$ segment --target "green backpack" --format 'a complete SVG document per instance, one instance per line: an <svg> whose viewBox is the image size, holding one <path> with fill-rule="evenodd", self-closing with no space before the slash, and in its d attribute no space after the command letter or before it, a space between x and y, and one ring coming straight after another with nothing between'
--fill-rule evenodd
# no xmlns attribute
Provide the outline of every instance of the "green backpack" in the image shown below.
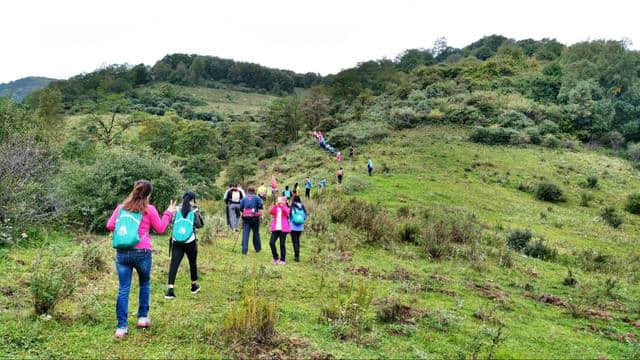
<svg viewBox="0 0 640 360"><path fill-rule="evenodd" d="M194 229L195 211L190 211L187 215L187 217L183 217L182 213L179 209L176 213L175 219L173 224L172 237L176 242L185 242L192 236Z"/></svg>
<svg viewBox="0 0 640 360"><path fill-rule="evenodd" d="M134 247L139 243L140 239L138 231L142 217L142 213L131 212L121 208L119 211L116 221L115 228L113 232L112 243L112 247L116 249L130 249Z"/></svg>
<svg viewBox="0 0 640 360"><path fill-rule="evenodd" d="M303 225L306 219L304 211L294 206L292 210L292 216L291 218L293 223L297 225Z"/></svg>

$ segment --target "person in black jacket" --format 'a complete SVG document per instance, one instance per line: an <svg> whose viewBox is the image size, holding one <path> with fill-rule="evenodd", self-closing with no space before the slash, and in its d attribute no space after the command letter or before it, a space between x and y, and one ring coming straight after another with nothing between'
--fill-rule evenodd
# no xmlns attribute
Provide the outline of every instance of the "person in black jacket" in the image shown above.
<svg viewBox="0 0 640 360"><path fill-rule="evenodd" d="M168 287L165 299L173 299L176 297L174 291L174 285L178 269L185 254L186 254L189 262L191 281L191 292L195 294L200 291L200 287L197 282L198 278L197 265L197 238L196 229L205 226L202 217L196 205L196 194L192 192L188 192L184 194L182 204L176 211L182 213L182 218L186 218L190 212L194 212L193 232L189 238L183 242L176 242L173 238L173 234L170 240L170 247L171 259L168 277Z"/></svg>

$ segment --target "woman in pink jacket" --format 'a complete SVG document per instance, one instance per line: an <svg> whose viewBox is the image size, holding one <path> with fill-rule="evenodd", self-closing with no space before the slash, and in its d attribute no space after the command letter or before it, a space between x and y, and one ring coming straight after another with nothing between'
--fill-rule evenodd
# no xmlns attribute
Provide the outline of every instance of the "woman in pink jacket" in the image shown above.
<svg viewBox="0 0 640 360"><path fill-rule="evenodd" d="M291 233L291 230L288 218L290 211L289 207L287 205L287 198L283 196L278 198L278 202L270 208L269 212L272 216L270 246L272 252L274 265L282 265L286 264L286 249L285 242L287 233ZM280 256L279 258L275 243L279 237L280 243Z"/></svg>
<svg viewBox="0 0 640 360"><path fill-rule="evenodd" d="M148 202L152 192L152 183L146 180L139 180L135 182L133 190L121 205L117 206L107 223L106 227L110 232L114 231L120 210L123 209L135 213L143 213L138 229L139 241L132 249L117 249L115 262L119 281L119 287L116 305L117 325L115 338L123 338L127 333L128 301L130 290L133 268L138 273L139 281L139 306L137 327L142 328L150 327L150 321L148 316L150 291L150 275L152 266L151 239L149 232L152 227L159 235L165 231L175 212L175 204L173 200L161 218L155 207Z"/></svg>

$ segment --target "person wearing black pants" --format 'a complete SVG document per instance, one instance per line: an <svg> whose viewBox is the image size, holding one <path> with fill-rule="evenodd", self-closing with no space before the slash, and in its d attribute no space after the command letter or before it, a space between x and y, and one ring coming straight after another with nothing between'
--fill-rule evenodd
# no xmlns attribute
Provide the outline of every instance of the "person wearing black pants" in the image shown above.
<svg viewBox="0 0 640 360"><path fill-rule="evenodd" d="M274 265L286 265L286 245L285 247L286 234L291 231L289 221L288 219L290 211L289 207L287 205L287 201L286 197L282 196L275 205L270 208L269 212L272 217L271 230L270 247L272 252ZM279 238L280 242L280 256L279 256L274 242Z"/></svg>
<svg viewBox="0 0 640 360"><path fill-rule="evenodd" d="M300 260L300 237L304 229L304 223L308 216L306 209L303 204L299 196L294 196L291 211L289 216L291 231L291 237L295 256L294 261L299 262Z"/></svg>
<svg viewBox="0 0 640 360"><path fill-rule="evenodd" d="M181 206L176 210L182 213L183 218L186 218L190 212L194 213L192 234L186 241L182 242L176 241L173 236L170 239L170 247L171 259L168 277L168 288L164 298L169 299L175 299L174 286L177 272L185 253L189 262L191 281L191 292L195 294L200 291L200 287L197 282L198 278L197 263L197 241L196 228L201 228L204 224L202 217L198 209L195 205L195 193L191 192L187 192L183 197L183 201Z"/></svg>

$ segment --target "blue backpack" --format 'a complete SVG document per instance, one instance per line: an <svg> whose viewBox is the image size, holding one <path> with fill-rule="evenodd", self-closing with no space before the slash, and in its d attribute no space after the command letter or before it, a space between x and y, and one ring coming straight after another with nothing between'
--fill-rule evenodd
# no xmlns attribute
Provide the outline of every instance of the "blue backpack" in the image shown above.
<svg viewBox="0 0 640 360"><path fill-rule="evenodd" d="M140 239L138 232L142 217L142 213L137 213L128 211L122 208L120 208L116 221L115 227L112 238L112 247L116 249L130 249L134 247L139 243Z"/></svg>
<svg viewBox="0 0 640 360"><path fill-rule="evenodd" d="M176 213L175 219L173 224L172 237L176 242L185 242L193 235L194 229L195 211L190 211L187 215L187 217L183 217L182 213L179 209Z"/></svg>
<svg viewBox="0 0 640 360"><path fill-rule="evenodd" d="M304 211L296 206L295 205L292 209L292 214L291 219L294 225L301 225L305 223L306 217Z"/></svg>
<svg viewBox="0 0 640 360"><path fill-rule="evenodd" d="M289 190L285 190L284 192L284 196L288 199L292 198L291 197L291 192Z"/></svg>

